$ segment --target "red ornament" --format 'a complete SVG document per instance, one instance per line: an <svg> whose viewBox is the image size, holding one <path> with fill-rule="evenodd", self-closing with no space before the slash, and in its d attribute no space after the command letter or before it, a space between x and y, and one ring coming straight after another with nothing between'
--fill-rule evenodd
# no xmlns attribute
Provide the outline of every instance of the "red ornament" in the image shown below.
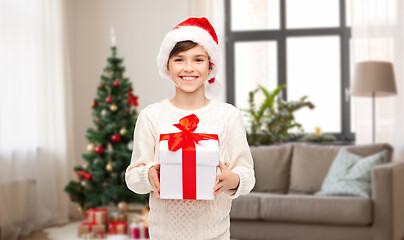
<svg viewBox="0 0 404 240"><path fill-rule="evenodd" d="M98 154L100 154L104 153L104 148L102 146L98 146L95 148L95 152Z"/></svg>
<svg viewBox="0 0 404 240"><path fill-rule="evenodd" d="M100 88L103 88L103 86L104 85L100 84L99 83L98 88L102 89Z"/></svg>
<svg viewBox="0 0 404 240"><path fill-rule="evenodd" d="M120 81L119 80L115 80L114 83L113 83L115 87L118 87L120 85Z"/></svg>
<svg viewBox="0 0 404 240"><path fill-rule="evenodd" d="M109 96L104 100L108 103L112 103L112 98L113 97Z"/></svg>
<svg viewBox="0 0 404 240"><path fill-rule="evenodd" d="M121 138L120 134L114 134L111 138L113 142L118 142L122 139Z"/></svg>
<svg viewBox="0 0 404 240"><path fill-rule="evenodd" d="M131 105L133 104L136 108L138 105L138 96L133 95L130 91L128 94L128 104Z"/></svg>
<svg viewBox="0 0 404 240"><path fill-rule="evenodd" d="M98 106L98 102L95 100L94 99L91 103L91 107L93 107L94 108Z"/></svg>
<svg viewBox="0 0 404 240"><path fill-rule="evenodd" d="M73 195L69 195L70 199L73 199Z"/></svg>

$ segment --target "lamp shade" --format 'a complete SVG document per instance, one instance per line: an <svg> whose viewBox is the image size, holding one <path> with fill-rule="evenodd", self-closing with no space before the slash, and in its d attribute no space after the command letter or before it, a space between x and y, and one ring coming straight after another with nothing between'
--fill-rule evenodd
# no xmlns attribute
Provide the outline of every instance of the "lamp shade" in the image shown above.
<svg viewBox="0 0 404 240"><path fill-rule="evenodd" d="M371 97L374 93L376 97L380 97L387 96L396 95L397 91L392 63L388 62L380 61L367 61L363 62L360 62L356 64L353 82L353 85L351 89L351 95L359 97Z"/></svg>

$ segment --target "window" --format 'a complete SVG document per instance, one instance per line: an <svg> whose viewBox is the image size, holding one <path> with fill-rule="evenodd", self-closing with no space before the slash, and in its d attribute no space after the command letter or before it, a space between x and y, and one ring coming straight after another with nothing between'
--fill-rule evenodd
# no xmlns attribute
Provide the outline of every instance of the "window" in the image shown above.
<svg viewBox="0 0 404 240"><path fill-rule="evenodd" d="M307 133L314 132L315 127L320 126L323 132L333 134L341 141L354 140L351 124L351 110L349 92L350 62L349 56L350 28L347 24L349 20L346 13L346 0L239 0L235 1L225 0L226 57L227 61L226 69L227 83L227 101L241 108L248 108L248 92L255 89L259 83L271 91L280 85L286 83L287 87L282 91L282 97L286 100L295 100L306 95L316 106L314 110L302 109L296 112L295 117L300 122ZM256 95L256 101L263 101L262 96Z"/></svg>

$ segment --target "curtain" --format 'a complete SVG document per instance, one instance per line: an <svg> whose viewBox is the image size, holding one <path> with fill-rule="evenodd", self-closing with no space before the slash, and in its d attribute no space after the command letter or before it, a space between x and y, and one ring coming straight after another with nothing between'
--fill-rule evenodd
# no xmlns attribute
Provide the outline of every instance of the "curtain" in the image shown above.
<svg viewBox="0 0 404 240"><path fill-rule="evenodd" d="M404 99L404 73L402 68L404 61L404 17L402 13L404 12L404 1L396 0L351 0L350 6L351 10L352 33L351 52L351 69L354 70L354 64L360 61L372 60L389 61L393 63L395 74L398 95L390 97L384 97L376 98L376 130L375 134L377 143L386 142L391 144L394 148L395 153L392 160L404 160L404 126L402 123L404 119L404 112L402 106ZM372 142L372 125L371 98L361 98L353 97L354 125L354 129L356 133L356 140L357 144L363 144Z"/></svg>
<svg viewBox="0 0 404 240"><path fill-rule="evenodd" d="M62 0L38 0L34 1L18 0L0 0L0 110L0 213L1 239L16 239L20 236L25 236L50 224L62 223L68 221L68 197L63 191L72 167L68 160L71 156L72 150L72 140L71 131L66 131L72 126L71 113L71 88L67 63L66 38L63 33L65 21L63 12L64 6Z"/></svg>

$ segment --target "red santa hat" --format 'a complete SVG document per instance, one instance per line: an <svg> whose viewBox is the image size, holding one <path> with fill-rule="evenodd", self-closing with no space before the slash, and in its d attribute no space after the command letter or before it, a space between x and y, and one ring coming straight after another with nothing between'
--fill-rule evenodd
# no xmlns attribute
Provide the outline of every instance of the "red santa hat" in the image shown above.
<svg viewBox="0 0 404 240"><path fill-rule="evenodd" d="M157 63L160 76L170 81L171 83L171 78L167 71L167 63L169 58L169 54L177 43L183 41L192 41L202 46L209 55L212 69L205 83L205 91L207 95L214 96L219 94L219 87L215 77L218 72L220 64L220 52L216 32L208 20L204 17L200 18L189 18L179 24L170 31L166 35L162 42L157 58Z"/></svg>

